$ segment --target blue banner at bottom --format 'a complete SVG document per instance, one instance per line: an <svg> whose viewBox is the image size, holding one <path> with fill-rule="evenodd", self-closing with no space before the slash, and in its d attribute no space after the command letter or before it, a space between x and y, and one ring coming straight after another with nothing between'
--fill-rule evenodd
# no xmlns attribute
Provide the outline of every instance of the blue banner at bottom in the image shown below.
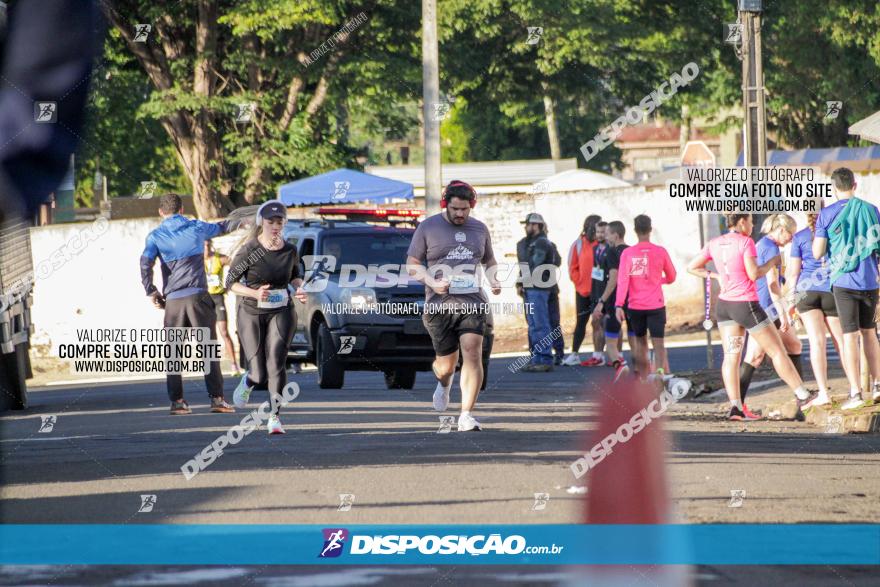
<svg viewBox="0 0 880 587"><path fill-rule="evenodd" d="M200 565L408 564L613 565L669 565L676 564L747 565L880 565L880 525L453 525L44 525L0 525L0 564L127 565L195 564Z"/></svg>

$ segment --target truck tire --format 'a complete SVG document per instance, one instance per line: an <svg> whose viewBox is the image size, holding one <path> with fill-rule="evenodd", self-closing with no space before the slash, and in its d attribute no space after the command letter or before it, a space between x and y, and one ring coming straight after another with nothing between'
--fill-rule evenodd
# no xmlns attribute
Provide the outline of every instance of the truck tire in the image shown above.
<svg viewBox="0 0 880 587"><path fill-rule="evenodd" d="M325 323L321 323L318 330L318 334L316 342L316 356L317 378L319 388L324 389L339 389L343 387L345 371L342 362L336 357L336 349L329 329Z"/></svg>
<svg viewBox="0 0 880 587"><path fill-rule="evenodd" d="M26 377L28 370L28 361L27 342L15 345L15 352L7 354L0 354L0 391L3 397L0 403L0 409L22 410L27 408L27 394Z"/></svg>
<svg viewBox="0 0 880 587"><path fill-rule="evenodd" d="M415 369L411 368L400 368L393 370L384 372L384 376L387 388L390 389L413 389L415 382L417 373Z"/></svg>

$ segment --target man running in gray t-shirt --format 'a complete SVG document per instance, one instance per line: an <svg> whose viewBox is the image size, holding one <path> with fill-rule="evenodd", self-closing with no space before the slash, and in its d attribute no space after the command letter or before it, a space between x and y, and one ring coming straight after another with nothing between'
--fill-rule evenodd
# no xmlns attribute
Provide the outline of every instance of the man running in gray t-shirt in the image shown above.
<svg viewBox="0 0 880 587"><path fill-rule="evenodd" d="M482 266L486 268L493 294L500 294L500 285L491 270L496 264L487 225L469 216L476 203L476 191L465 182L453 181L446 186L441 203L445 211L428 218L417 227L408 251L408 274L425 284L426 298L423 321L432 339L436 357L432 367L438 382L433 398L434 410L443 411L447 408L460 348L463 358L460 383L462 395L458 431L480 430L480 423L471 415L484 375L481 360L484 328L487 314L487 301L481 288Z"/></svg>

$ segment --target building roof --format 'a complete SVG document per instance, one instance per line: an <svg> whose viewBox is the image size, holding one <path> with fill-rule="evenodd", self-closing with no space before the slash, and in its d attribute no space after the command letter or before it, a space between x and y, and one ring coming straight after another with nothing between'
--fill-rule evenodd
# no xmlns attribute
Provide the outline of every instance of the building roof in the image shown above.
<svg viewBox="0 0 880 587"><path fill-rule="evenodd" d="M619 187L627 187L632 184L604 173L583 169L574 169L561 172L544 179L536 185L535 189L545 193L572 191L579 191L614 188Z"/></svg>
<svg viewBox="0 0 880 587"><path fill-rule="evenodd" d="M856 172L880 171L880 145L876 146L853 148L847 147L793 150L789 151L781 150L769 150L767 154L768 166L807 166L818 167L824 172L829 172L838 167L845 166ZM737 166L741 166L743 162L743 156L741 152L737 160Z"/></svg>
<svg viewBox="0 0 880 587"><path fill-rule="evenodd" d="M626 126L622 131L617 140L618 146L626 144L663 143L673 143L677 145L680 140L680 125L666 124L659 126L652 124L640 124L632 126ZM710 134L699 128L692 128L691 135L691 140L702 140L712 143L720 141L720 137Z"/></svg>
<svg viewBox="0 0 880 587"><path fill-rule="evenodd" d="M533 160L496 161L442 164L442 181L444 185L455 178L470 183L480 194L527 192L531 190L534 184L560 172L577 169L577 159L572 158L556 160L549 159ZM424 165L393 165L389 166L368 166L365 172L378 176L409 183L413 185L416 197L424 195L425 178Z"/></svg>

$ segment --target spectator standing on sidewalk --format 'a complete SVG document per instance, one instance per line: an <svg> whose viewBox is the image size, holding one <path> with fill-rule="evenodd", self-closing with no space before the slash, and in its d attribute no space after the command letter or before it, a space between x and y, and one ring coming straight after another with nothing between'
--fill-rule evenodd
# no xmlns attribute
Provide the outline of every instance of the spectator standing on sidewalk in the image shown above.
<svg viewBox="0 0 880 587"><path fill-rule="evenodd" d="M572 340L572 352L564 358L562 365L579 365L581 361L579 350L586 333L586 329L592 310L591 296L593 280L594 250L598 243L597 238L597 224L601 221L601 217L597 215L590 215L585 218L582 232L574 243L570 247L568 255L568 266L569 276L575 287L575 293L576 323Z"/></svg>
<svg viewBox="0 0 880 587"><path fill-rule="evenodd" d="M520 279L517 284L518 293L524 298L530 350L530 362L521 370L529 372L543 372L552 371L553 365L551 350L550 299L551 285L538 282L544 278L537 269L543 265L553 265L555 248L546 235L546 223L540 214L530 213L523 222L527 235L517 243L517 256L520 269ZM529 279L523 279L527 270Z"/></svg>

